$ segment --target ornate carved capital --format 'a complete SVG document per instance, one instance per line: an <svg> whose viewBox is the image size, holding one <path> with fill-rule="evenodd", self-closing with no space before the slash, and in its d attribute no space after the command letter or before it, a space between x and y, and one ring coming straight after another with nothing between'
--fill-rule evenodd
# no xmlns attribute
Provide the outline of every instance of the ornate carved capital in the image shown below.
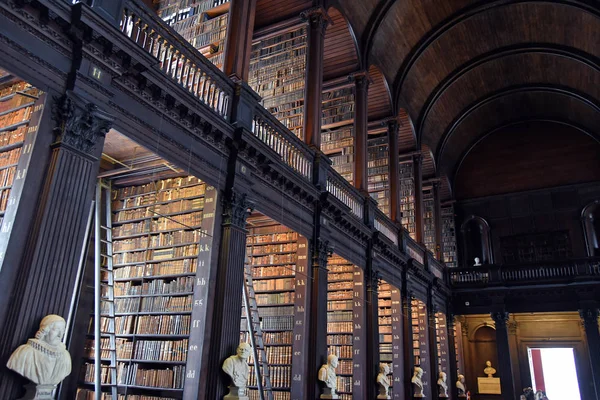
<svg viewBox="0 0 600 400"><path fill-rule="evenodd" d="M376 269L372 268L365 270L365 276L368 289L376 291L378 291L378 287L381 277L380 273Z"/></svg>
<svg viewBox="0 0 600 400"><path fill-rule="evenodd" d="M516 335L517 333L518 324L516 321L512 320L508 322L508 333L511 335Z"/></svg>
<svg viewBox="0 0 600 400"><path fill-rule="evenodd" d="M317 264L318 267L322 268L326 268L328 259L333 253L333 248L329 245L329 241L325 240L318 239L315 245L315 251L313 257L313 262Z"/></svg>
<svg viewBox="0 0 600 400"><path fill-rule="evenodd" d="M53 119L56 123L55 132L59 137L62 144L66 145L89 155L93 155L99 140L104 137L111 127L114 119L108 114L98 109L96 105L91 103L87 103L71 92L69 91L67 94L59 98L54 98L54 102L52 107Z"/></svg>
<svg viewBox="0 0 600 400"><path fill-rule="evenodd" d="M326 29L329 24L333 24L332 20L328 15L326 11L323 7L315 7L304 11L299 14L302 20L307 22L311 28L317 28L322 35L324 35Z"/></svg>
<svg viewBox="0 0 600 400"><path fill-rule="evenodd" d="M359 72L353 73L348 76L348 80L355 83L357 91L362 91L367 92L370 83L372 83L372 80L370 76L367 71L361 71Z"/></svg>
<svg viewBox="0 0 600 400"><path fill-rule="evenodd" d="M500 327L506 327L507 324L509 319L509 313L507 312L502 311L500 312L493 312L491 313L491 317L494 321L497 329Z"/></svg>
<svg viewBox="0 0 600 400"><path fill-rule="evenodd" d="M253 208L253 203L248 200L246 194L241 194L233 192L231 199L225 200L223 204L224 208L223 216L224 216L223 224L230 224L245 230L247 218Z"/></svg>
<svg viewBox="0 0 600 400"><path fill-rule="evenodd" d="M585 326L586 325L598 325L599 310L595 308L587 308L585 309L580 309L579 312L581 318Z"/></svg>

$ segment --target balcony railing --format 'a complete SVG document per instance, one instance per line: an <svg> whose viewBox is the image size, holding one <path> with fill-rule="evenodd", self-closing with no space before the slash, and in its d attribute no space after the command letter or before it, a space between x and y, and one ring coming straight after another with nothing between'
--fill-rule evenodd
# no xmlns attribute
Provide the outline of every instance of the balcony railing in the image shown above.
<svg viewBox="0 0 600 400"><path fill-rule="evenodd" d="M421 264L424 265L424 261L425 253L424 249L411 239L409 237L409 240L407 240L406 247L406 251L409 256Z"/></svg>
<svg viewBox="0 0 600 400"><path fill-rule="evenodd" d="M312 170L314 155L311 149L288 129L268 111L261 106L257 104L253 124L253 134L265 143L272 149L279 154L284 162L302 175L308 180L312 180Z"/></svg>
<svg viewBox="0 0 600 400"><path fill-rule="evenodd" d="M600 279L600 257L580 259L531 265L520 265L512 266L490 265L475 267L449 269L450 283L455 287L494 286L509 286L558 282L567 283L577 281L587 281L591 279Z"/></svg>
<svg viewBox="0 0 600 400"><path fill-rule="evenodd" d="M445 266L431 254L432 253L427 252L428 262L428 266L431 273L436 277L441 280L445 281Z"/></svg>
<svg viewBox="0 0 600 400"><path fill-rule="evenodd" d="M360 192L355 188L332 168L330 167L328 171L327 180L327 191L334 195L338 199L347 206L349 207L353 214L362 220L364 213L364 199Z"/></svg>
<svg viewBox="0 0 600 400"><path fill-rule="evenodd" d="M159 69L199 100L223 118L227 120L234 90L233 83L220 70L204 57L190 44L172 29L165 24L153 11L133 0L126 0L120 26L120 31L135 42L158 61Z"/></svg>
<svg viewBox="0 0 600 400"><path fill-rule="evenodd" d="M376 209L375 212L374 226L379 232L385 236L396 245L398 244L398 229L392 221L382 212L378 209Z"/></svg>

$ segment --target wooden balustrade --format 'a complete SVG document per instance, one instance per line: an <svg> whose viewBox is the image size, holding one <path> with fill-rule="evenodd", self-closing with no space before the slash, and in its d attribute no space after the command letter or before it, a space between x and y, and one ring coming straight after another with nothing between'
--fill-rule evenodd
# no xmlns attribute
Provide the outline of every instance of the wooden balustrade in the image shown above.
<svg viewBox="0 0 600 400"><path fill-rule="evenodd" d="M392 221L382 212L378 209L374 209L375 214L374 225L375 229L381 233L396 245L398 245L398 229Z"/></svg>
<svg viewBox="0 0 600 400"><path fill-rule="evenodd" d="M280 155L282 160L288 165L307 179L311 181L314 156L313 151L270 113L261 106L257 105L253 122L253 131L254 135Z"/></svg>
<svg viewBox="0 0 600 400"><path fill-rule="evenodd" d="M424 249L411 239L407 242L406 247L406 251L409 256L418 262L422 265L424 265L425 253Z"/></svg>
<svg viewBox="0 0 600 400"><path fill-rule="evenodd" d="M446 270L445 266L430 253L428 251L427 255L428 259L428 266L431 273L436 277L440 279L445 281L445 270Z"/></svg>
<svg viewBox="0 0 600 400"><path fill-rule="evenodd" d="M364 199L360 192L355 188L346 180L334 170L330 167L328 171L327 180L327 191L334 195L338 199L347 206L349 207L353 214L362 220L364 213Z"/></svg>
<svg viewBox="0 0 600 400"><path fill-rule="evenodd" d="M157 16L153 11L133 0L127 0L125 4L120 26L120 31L158 60L157 67L195 97L224 119L228 118L234 90L233 82L226 77L222 72L203 56L197 50Z"/></svg>

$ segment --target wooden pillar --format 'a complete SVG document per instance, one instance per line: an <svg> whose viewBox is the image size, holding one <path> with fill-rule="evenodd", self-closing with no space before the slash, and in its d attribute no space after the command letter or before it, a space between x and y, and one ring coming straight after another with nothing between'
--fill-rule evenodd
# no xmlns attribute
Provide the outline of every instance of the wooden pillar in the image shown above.
<svg viewBox="0 0 600 400"><path fill-rule="evenodd" d="M437 385L438 375L438 365L437 344L436 319L435 315L437 311L432 300L431 289L430 289L427 309L428 313L429 343L429 347L430 371L426 371L429 375L430 393L426 393L426 396L430 396L431 399L438 400L438 389Z"/></svg>
<svg viewBox="0 0 600 400"><path fill-rule="evenodd" d="M583 322L586 335L588 352L591 363L595 398L596 400L600 400L600 336L598 324L598 319L599 313L598 308L584 308L579 310L582 321Z"/></svg>
<svg viewBox="0 0 600 400"><path fill-rule="evenodd" d="M354 75L355 85L355 118L354 122L355 134L355 153L354 176L354 186L364 193L368 193L368 145L367 141L368 133L368 94L369 78L367 73L362 73Z"/></svg>
<svg viewBox="0 0 600 400"><path fill-rule="evenodd" d="M366 310L367 333L366 338L367 353L366 378L365 386L366 386L367 399L371 399L377 397L377 389L376 378L379 372L380 355L379 350L379 310L378 287L379 276L373 265L373 252L369 250L367 264L367 271L365 275L366 279L367 288L366 292L367 296L365 304Z"/></svg>
<svg viewBox="0 0 600 400"><path fill-rule="evenodd" d="M225 52L224 59L224 73L238 81L248 82L250 60L256 5L256 0L231 0Z"/></svg>
<svg viewBox="0 0 600 400"><path fill-rule="evenodd" d="M404 365L404 375L399 377L403 382L404 389L403 398L408 399L412 399L412 390L411 379L415 362L412 343L413 343L412 322L412 312L411 295L406 286L406 272L403 275L403 284L402 297L404 317L403 321Z"/></svg>
<svg viewBox="0 0 600 400"><path fill-rule="evenodd" d="M206 382L212 382L200 388L200 399L221 399L227 392L227 387L230 383L229 377L223 372L221 367L224 360L235 353L240 341L241 310L244 275L244 266L246 251L246 219L249 214L250 204L245 194L233 191L230 195L225 197L223 204L223 211L216 281L212 299L214 309L210 337L204 337L210 344L210 351L206 352L207 356L207 363L203 368L207 377Z"/></svg>
<svg viewBox="0 0 600 400"><path fill-rule="evenodd" d="M332 250L328 241L319 239L318 237L313 241L312 276L312 286L310 292L309 328L308 365L308 371L306 371L307 391L305 398L311 398L318 399L321 393L321 386L317 377L319 368L327 361L327 285L328 276L327 265L328 258L331 254ZM294 400L303 400L301 399L291 399Z"/></svg>
<svg viewBox="0 0 600 400"><path fill-rule="evenodd" d="M440 189L440 181L434 181L433 184L434 210L434 218L435 240L436 241L435 246L435 256L439 261L443 262L443 251L442 228L441 212Z"/></svg>
<svg viewBox="0 0 600 400"><path fill-rule="evenodd" d="M449 367L449 371L446 371L448 375L447 377L448 379L448 393L451 399L457 399L458 393L456 387L456 383L458 379L457 363L456 344L456 339L454 335L455 329L455 318L453 314L449 311L447 314L447 327L448 349Z"/></svg>
<svg viewBox="0 0 600 400"><path fill-rule="evenodd" d="M387 120L389 149L389 157L388 161L389 169L390 210L390 217L393 222L400 223L402 215L400 207L400 188L399 165L398 121L395 118Z"/></svg>
<svg viewBox="0 0 600 400"><path fill-rule="evenodd" d="M307 37L308 44L305 89L304 114L304 142L320 151L321 139L322 101L323 71L324 39L326 27L330 21L325 10L321 7L317 7L301 13L301 17L308 22Z"/></svg>
<svg viewBox="0 0 600 400"><path fill-rule="evenodd" d="M512 366L510 354L510 347L507 322L508 324L509 314L508 312L501 311L499 312L492 312L491 316L495 323L496 331L496 338L499 367L499 375L501 382L502 397L508 399L516 398L514 383Z"/></svg>
<svg viewBox="0 0 600 400"><path fill-rule="evenodd" d="M424 235L423 203L422 182L422 154L414 154L413 157L413 172L415 187L415 235L417 243L423 243Z"/></svg>
<svg viewBox="0 0 600 400"><path fill-rule="evenodd" d="M38 203L37 211L18 273L2 328L0 343L0 398L5 399L17 398L24 380L5 367L7 359L16 348L34 336L43 317L49 314L58 314L67 319L75 287L78 268L83 247L83 242L96 185L99 163L105 136L112 123L112 118L92 104L85 101L69 91L55 104L53 117L57 125L54 131L59 140L52 145L49 164L45 174L44 184Z"/></svg>

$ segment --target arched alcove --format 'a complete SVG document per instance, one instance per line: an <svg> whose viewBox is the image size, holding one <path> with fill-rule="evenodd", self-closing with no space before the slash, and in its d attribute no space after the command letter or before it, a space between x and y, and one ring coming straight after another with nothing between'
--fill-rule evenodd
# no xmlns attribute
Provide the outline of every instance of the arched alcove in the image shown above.
<svg viewBox="0 0 600 400"><path fill-rule="evenodd" d="M463 261L463 266L471 266L475 264L475 258L479 258L480 264L489 264L493 263L492 250L491 252L490 229L489 225L483 218L476 216L470 216L461 226Z"/></svg>

